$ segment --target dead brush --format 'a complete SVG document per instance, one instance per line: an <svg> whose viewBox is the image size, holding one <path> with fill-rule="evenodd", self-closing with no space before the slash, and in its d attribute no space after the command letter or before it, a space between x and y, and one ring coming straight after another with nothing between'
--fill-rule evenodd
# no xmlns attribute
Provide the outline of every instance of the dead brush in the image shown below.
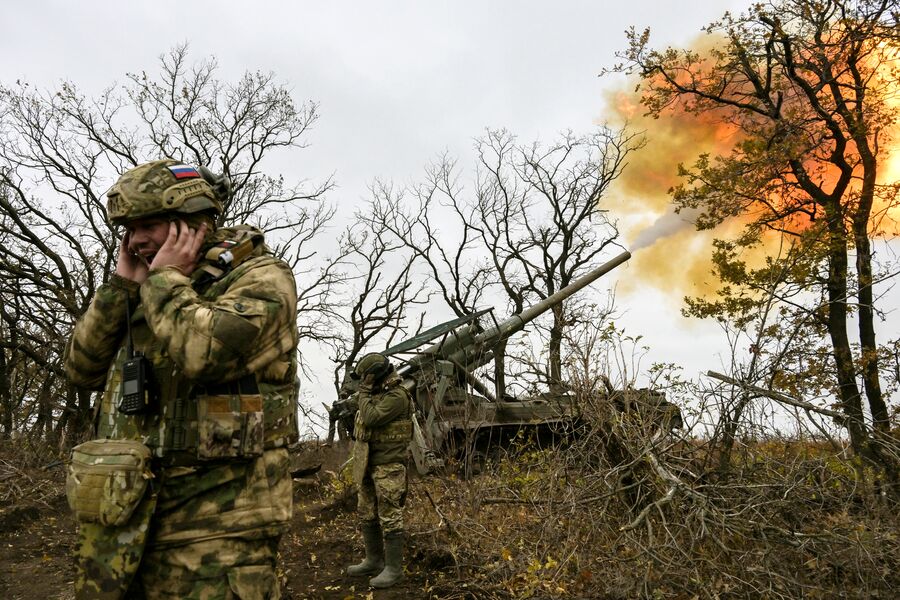
<svg viewBox="0 0 900 600"><path fill-rule="evenodd" d="M20 527L24 520L35 517L42 509L55 510L63 501L65 472L65 462L52 447L32 444L26 439L0 441L0 529L10 529Z"/></svg>
<svg viewBox="0 0 900 600"><path fill-rule="evenodd" d="M567 444L549 448L526 444L515 448L479 476L465 482L452 478L423 480L415 485L410 521L420 552L443 552L447 566L435 575L434 598L677 598L681 597L776 598L888 598L900 587L900 543L897 517L879 494L874 474L842 450L807 435L782 436L774 431L738 439L727 476L717 468L716 438L670 434L635 416L617 413L612 406L586 401L580 435Z"/></svg>

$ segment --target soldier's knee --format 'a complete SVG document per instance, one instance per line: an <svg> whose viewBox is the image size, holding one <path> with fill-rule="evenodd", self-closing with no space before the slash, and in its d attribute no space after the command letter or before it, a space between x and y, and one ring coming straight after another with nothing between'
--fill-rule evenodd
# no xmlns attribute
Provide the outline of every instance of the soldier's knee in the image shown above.
<svg viewBox="0 0 900 600"><path fill-rule="evenodd" d="M245 600L277 600L281 599L280 586L273 565L257 565L237 567L230 569L227 574L229 587L233 592L236 599Z"/></svg>

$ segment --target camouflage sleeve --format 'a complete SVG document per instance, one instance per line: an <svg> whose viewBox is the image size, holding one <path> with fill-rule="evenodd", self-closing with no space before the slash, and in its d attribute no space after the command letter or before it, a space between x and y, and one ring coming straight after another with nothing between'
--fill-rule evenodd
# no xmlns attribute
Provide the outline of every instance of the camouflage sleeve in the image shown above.
<svg viewBox="0 0 900 600"><path fill-rule="evenodd" d="M147 321L150 328L188 379L204 383L210 383L234 380L247 374L260 372L273 361L293 351L297 344L296 315L297 296L293 273L285 263L277 262L250 268L233 282L224 293L212 301L201 298L191 285L191 280L175 268L169 267L152 270L140 291Z"/></svg>
<svg viewBox="0 0 900 600"><path fill-rule="evenodd" d="M375 394L359 390L359 417L363 425L372 428L383 426L403 416L406 412L408 405L408 400L405 394L395 387L384 392Z"/></svg>
<svg viewBox="0 0 900 600"><path fill-rule="evenodd" d="M87 310L76 323L66 349L64 364L65 371L70 381L77 386L89 389L102 389L105 382L109 366L124 337L126 316L126 300L130 299L133 306L137 306L140 284L113 274L108 283L101 285Z"/></svg>

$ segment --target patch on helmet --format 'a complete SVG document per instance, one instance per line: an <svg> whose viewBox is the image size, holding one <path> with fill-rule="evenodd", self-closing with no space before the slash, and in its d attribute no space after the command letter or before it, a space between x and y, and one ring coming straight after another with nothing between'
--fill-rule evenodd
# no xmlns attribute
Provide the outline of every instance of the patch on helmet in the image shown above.
<svg viewBox="0 0 900 600"><path fill-rule="evenodd" d="M172 165L167 167L176 179L199 178L200 174L195 168L188 165L180 164Z"/></svg>
<svg viewBox="0 0 900 600"><path fill-rule="evenodd" d="M111 218L117 218L127 214L131 204L117 192L111 192L107 194L107 209L108 213Z"/></svg>

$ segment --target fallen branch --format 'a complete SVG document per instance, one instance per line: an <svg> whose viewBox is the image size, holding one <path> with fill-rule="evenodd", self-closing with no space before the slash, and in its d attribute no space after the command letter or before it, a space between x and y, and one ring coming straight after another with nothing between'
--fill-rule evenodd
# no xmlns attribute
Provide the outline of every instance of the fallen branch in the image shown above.
<svg viewBox="0 0 900 600"><path fill-rule="evenodd" d="M439 508L427 489L423 489L423 491L426 496L439 517L440 521L436 529L440 529L443 524L445 526L449 535L456 535L450 521Z"/></svg>
<svg viewBox="0 0 900 600"><path fill-rule="evenodd" d="M659 510L665 505L670 503L674 498L677 491L682 490L688 495L700 501L701 505L705 506L709 503L706 496L694 490L662 465L656 455L651 451L652 443L644 453L650 463L653 467L659 477L670 484L670 487L664 496L644 508L632 522L620 528L620 531L628 531L633 529L640 525L646 518L650 511L655 508Z"/></svg>
<svg viewBox="0 0 900 600"><path fill-rule="evenodd" d="M769 390L750 384L735 379L714 371L707 371L707 375L714 378L754 393L761 396L767 397L778 402L790 405L837 419L840 423L847 420L848 416L840 412L818 407L805 401L796 399L776 391Z"/></svg>

